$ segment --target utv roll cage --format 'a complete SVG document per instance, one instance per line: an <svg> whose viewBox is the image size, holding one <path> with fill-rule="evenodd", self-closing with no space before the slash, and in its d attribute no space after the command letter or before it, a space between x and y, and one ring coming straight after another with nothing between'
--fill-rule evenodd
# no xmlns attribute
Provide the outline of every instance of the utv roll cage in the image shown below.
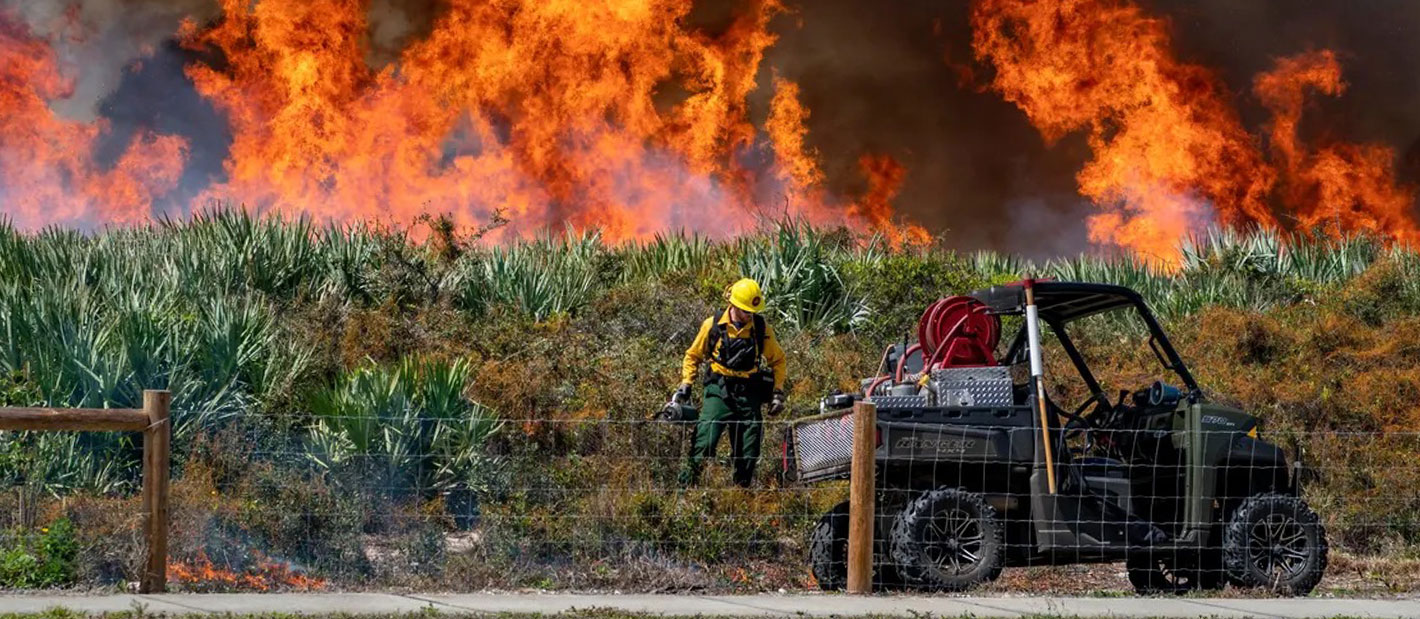
<svg viewBox="0 0 1420 619"><path fill-rule="evenodd" d="M1035 280L1034 293L1040 319L1054 332L1064 351L1092 393L1099 393L1103 390L1064 327L1074 321L1129 306L1134 308L1148 329L1150 347L1165 369L1175 372L1190 393L1200 392L1198 385L1148 306L1138 293L1126 287L1107 284ZM968 295L984 304L992 314L1004 316L1024 316L1026 306L1024 284L1019 282L976 291ZM1026 361L1026 330L1021 328L1016 334L1002 360L1002 365L1015 365Z"/></svg>

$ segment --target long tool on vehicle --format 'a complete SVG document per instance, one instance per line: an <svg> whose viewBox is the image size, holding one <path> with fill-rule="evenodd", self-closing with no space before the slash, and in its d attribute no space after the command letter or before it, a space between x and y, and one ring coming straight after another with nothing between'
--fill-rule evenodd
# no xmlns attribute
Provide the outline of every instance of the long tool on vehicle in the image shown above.
<svg viewBox="0 0 1420 619"><path fill-rule="evenodd" d="M1026 301L1026 325L1029 351L1030 369L1036 392L1036 400L1039 416L1049 492L1053 495L1057 492L1049 425L1046 405L1042 357L1040 349L1040 335L1038 309L1035 300L1033 278L1028 278L1023 281Z"/></svg>

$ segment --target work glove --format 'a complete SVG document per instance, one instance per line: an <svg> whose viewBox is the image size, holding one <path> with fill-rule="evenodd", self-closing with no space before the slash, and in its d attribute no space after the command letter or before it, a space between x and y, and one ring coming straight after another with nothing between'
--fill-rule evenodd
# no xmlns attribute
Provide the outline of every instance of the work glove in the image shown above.
<svg viewBox="0 0 1420 619"><path fill-rule="evenodd" d="M670 402L673 404L685 404L690 402L691 396L691 384L681 384L679 388L672 394Z"/></svg>
<svg viewBox="0 0 1420 619"><path fill-rule="evenodd" d="M786 396L782 390L775 390L771 403L769 411L770 415L776 415L784 412L786 407Z"/></svg>

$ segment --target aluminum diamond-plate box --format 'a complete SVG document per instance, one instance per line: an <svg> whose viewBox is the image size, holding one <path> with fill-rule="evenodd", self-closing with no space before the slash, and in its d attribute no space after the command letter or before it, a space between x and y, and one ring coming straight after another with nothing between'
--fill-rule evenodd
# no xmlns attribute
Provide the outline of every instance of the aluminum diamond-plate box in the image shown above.
<svg viewBox="0 0 1420 619"><path fill-rule="evenodd" d="M797 423L793 426L794 450L799 477L804 480L825 475L841 469L845 470L851 464L854 424L852 411L844 411L840 416L825 416Z"/></svg>
<svg viewBox="0 0 1420 619"><path fill-rule="evenodd" d="M983 367L953 368L934 370L931 374L931 380L937 394L937 404L943 406L976 407L1007 407L1013 404L1013 386L1008 367L1000 366Z"/></svg>

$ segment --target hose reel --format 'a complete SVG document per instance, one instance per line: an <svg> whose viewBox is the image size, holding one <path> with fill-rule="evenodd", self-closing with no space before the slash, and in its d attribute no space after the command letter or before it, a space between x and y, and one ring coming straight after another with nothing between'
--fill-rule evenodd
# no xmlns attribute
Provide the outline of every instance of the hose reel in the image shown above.
<svg viewBox="0 0 1420 619"><path fill-rule="evenodd" d="M942 298L928 306L918 323L918 341L923 350L924 370L954 367L989 366L998 364L993 353L1000 341L1001 326L999 318L989 312L987 306L972 297L964 296Z"/></svg>

